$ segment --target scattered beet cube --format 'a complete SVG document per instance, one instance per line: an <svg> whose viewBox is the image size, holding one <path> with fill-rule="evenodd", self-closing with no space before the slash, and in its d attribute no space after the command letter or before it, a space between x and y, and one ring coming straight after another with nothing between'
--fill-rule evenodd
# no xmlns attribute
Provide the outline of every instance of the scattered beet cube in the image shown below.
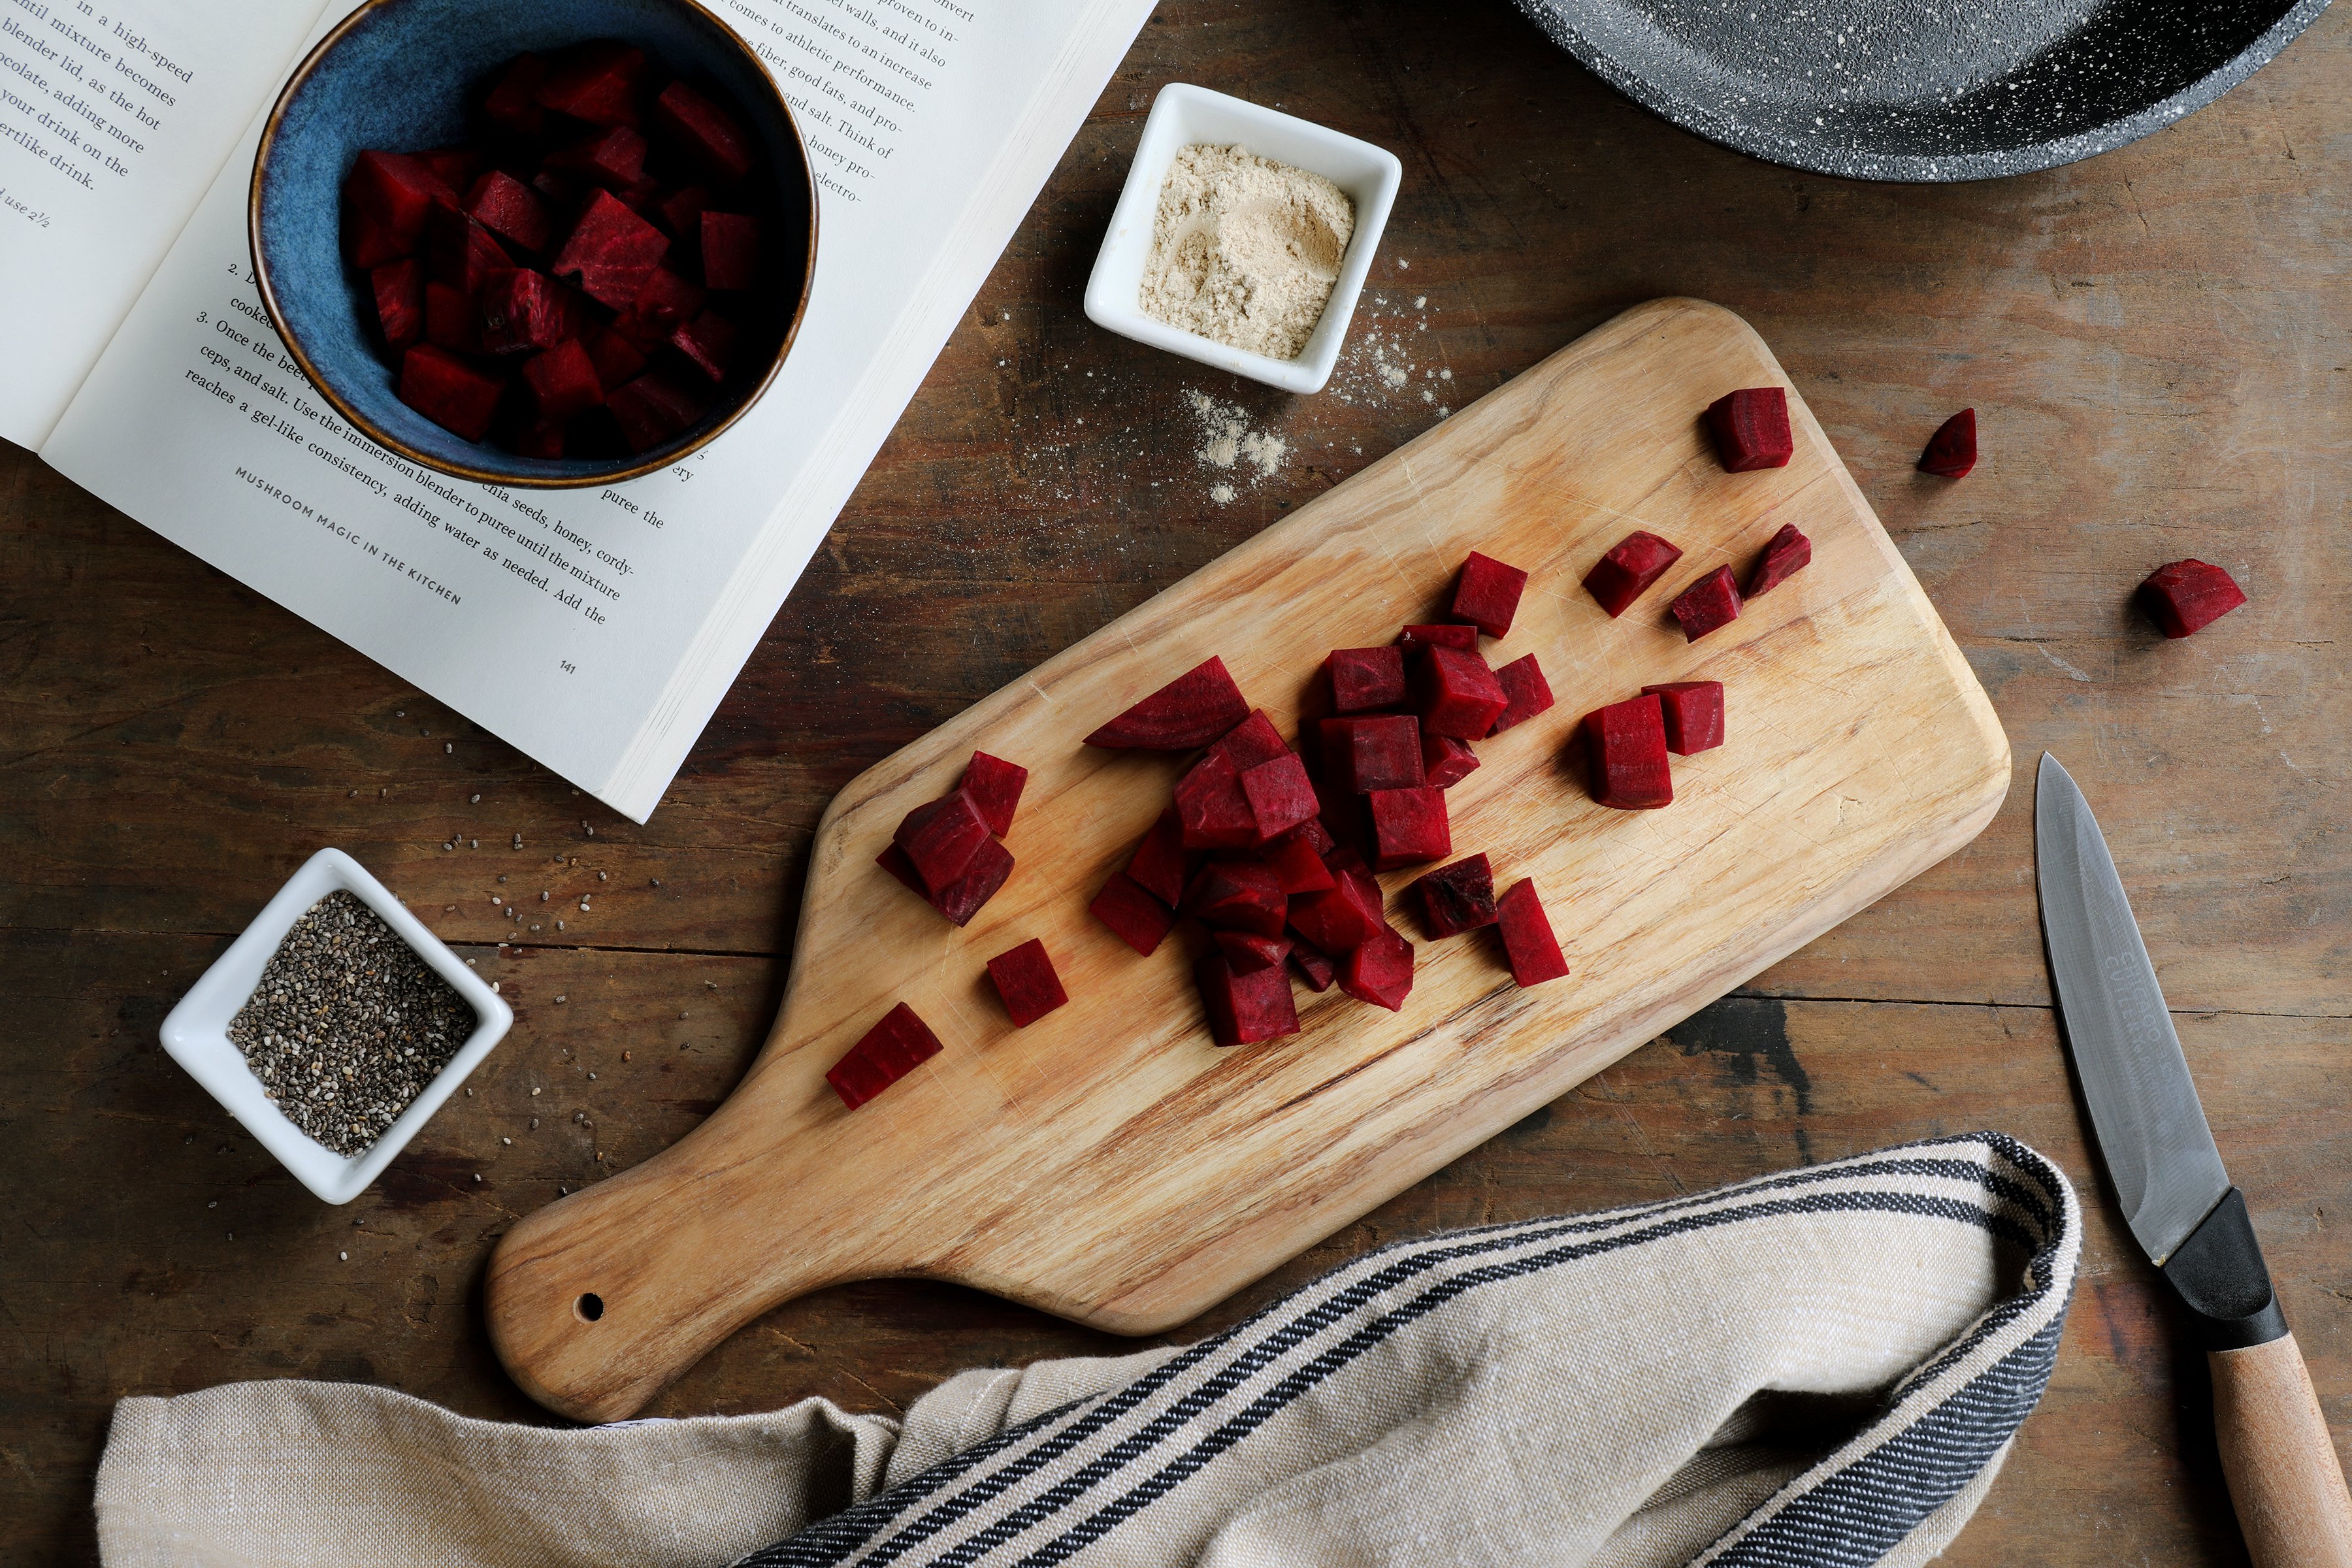
<svg viewBox="0 0 2352 1568"><path fill-rule="evenodd" d="M1508 697L1477 652L1433 646L1421 654L1415 673L1416 695L1423 731L1468 740L1484 738L1508 704Z"/></svg>
<svg viewBox="0 0 2352 1568"><path fill-rule="evenodd" d="M2190 557L2162 565L2140 584L2139 598L2168 638L2188 637L2247 601L2244 595L2225 569Z"/></svg>
<svg viewBox="0 0 2352 1568"><path fill-rule="evenodd" d="M1332 689L1335 711L1342 715L1357 714L1400 706L1406 700L1407 691L1403 648L1393 646L1333 650L1325 661Z"/></svg>
<svg viewBox="0 0 2352 1568"><path fill-rule="evenodd" d="M1290 754L1289 749L1270 719L1262 710L1255 711L1228 731L1210 748L1211 753L1227 758L1238 772L1244 772Z"/></svg>
<svg viewBox="0 0 2352 1568"><path fill-rule="evenodd" d="M714 383L723 380L732 360L737 331L731 321L715 311L705 310L687 325L677 328L669 341L698 371Z"/></svg>
<svg viewBox="0 0 2352 1568"><path fill-rule="evenodd" d="M717 290L743 291L754 289L759 281L760 224L755 217L738 214L707 210L700 214L698 230L704 286Z"/></svg>
<svg viewBox="0 0 2352 1568"><path fill-rule="evenodd" d="M1450 736L1423 735L1421 743L1424 784L1441 790L1451 787L1480 766L1474 750L1465 742Z"/></svg>
<svg viewBox="0 0 2352 1568"><path fill-rule="evenodd" d="M648 149L644 136L628 126L617 126L593 133L548 155L543 168L607 190L625 199L646 186L646 160Z"/></svg>
<svg viewBox="0 0 2352 1568"><path fill-rule="evenodd" d="M1341 990L1351 996L1394 1012L1400 1010L1411 992L1413 980L1414 952L1411 943L1392 930L1384 927L1349 952L1339 964L1338 981Z"/></svg>
<svg viewBox="0 0 2352 1568"><path fill-rule="evenodd" d="M1708 407L1705 416L1726 471L1743 472L1786 466L1794 452L1785 388L1775 386L1738 390L1724 395Z"/></svg>
<svg viewBox="0 0 2352 1568"><path fill-rule="evenodd" d="M478 332L483 351L495 354L525 353L551 348L569 336L567 315L554 281L542 273L528 269L509 268L490 273L481 286Z"/></svg>
<svg viewBox="0 0 2352 1568"><path fill-rule="evenodd" d="M989 960L985 967L1012 1021L1018 1027L1024 1027L1066 1003L1068 998L1042 941L1034 939Z"/></svg>
<svg viewBox="0 0 2352 1568"><path fill-rule="evenodd" d="M1027 769L982 752L974 751L958 788L971 798L992 832L1001 837L1009 832L1028 775Z"/></svg>
<svg viewBox="0 0 2352 1568"><path fill-rule="evenodd" d="M604 398L591 359L577 340L566 338L523 363L522 376L535 402L541 421L558 424L600 404ZM560 437L554 452L549 456L561 456Z"/></svg>
<svg viewBox="0 0 2352 1568"><path fill-rule="evenodd" d="M663 233L604 190L593 195L551 267L556 276L572 278L592 299L617 311L628 308L669 248L670 241Z"/></svg>
<svg viewBox="0 0 2352 1568"><path fill-rule="evenodd" d="M991 838L988 822L970 795L959 790L909 811L894 831L893 841L906 855L928 889L940 889L962 875L977 850Z"/></svg>
<svg viewBox="0 0 2352 1568"><path fill-rule="evenodd" d="M1672 785L1661 700L1653 693L1612 704L1588 714L1583 721L1594 798L1601 805L1622 809L1661 808L1672 803Z"/></svg>
<svg viewBox="0 0 2352 1568"><path fill-rule="evenodd" d="M479 441L487 434L503 395L505 382L445 350L425 342L410 347L404 354L397 392L400 400L432 422L469 441Z"/></svg>
<svg viewBox="0 0 2352 1568"><path fill-rule="evenodd" d="M406 258L373 268L369 273L370 288L386 347L396 356L425 338L425 274L422 263L415 258Z"/></svg>
<svg viewBox="0 0 2352 1568"><path fill-rule="evenodd" d="M1611 548L1583 580L1583 584L1612 618L1619 616L1653 584L1682 556L1680 549L1659 536L1637 530Z"/></svg>
<svg viewBox="0 0 2352 1568"><path fill-rule="evenodd" d="M1183 844L1181 823L1173 810L1163 812L1137 848L1127 868L1127 876L1170 908L1181 902L1190 879L1191 868Z"/></svg>
<svg viewBox="0 0 2352 1568"><path fill-rule="evenodd" d="M547 62L536 54L520 54L509 63L483 103L484 118L498 129L520 139L537 140L545 129L546 110L537 101L537 89L547 75Z"/></svg>
<svg viewBox="0 0 2352 1568"><path fill-rule="evenodd" d="M1337 964L1328 956L1301 939L1293 942L1288 959L1299 978L1314 993L1320 994L1328 990L1337 979Z"/></svg>
<svg viewBox="0 0 2352 1568"><path fill-rule="evenodd" d="M1319 726L1327 777L1335 788L1345 794L1367 794L1374 790L1417 787L1424 782L1420 752L1421 722L1411 715L1324 720Z"/></svg>
<svg viewBox="0 0 2352 1568"><path fill-rule="evenodd" d="M962 875L928 897L933 907L954 925L963 926L990 900L1010 877L1015 864L1013 855L992 837L983 841L974 852Z"/></svg>
<svg viewBox="0 0 2352 1568"><path fill-rule="evenodd" d="M1686 588L1670 605L1671 612L1682 627L1687 641L1693 642L1737 618L1740 612L1741 598L1728 566L1718 566Z"/></svg>
<svg viewBox="0 0 2352 1568"><path fill-rule="evenodd" d="M1452 851L1450 829L1444 795L1439 788L1422 787L1371 792L1368 797L1375 835L1377 869L1386 870L1444 857Z"/></svg>
<svg viewBox="0 0 2352 1568"><path fill-rule="evenodd" d="M749 133L734 116L680 80L670 82L656 99L652 114L655 126L720 184L733 184L747 176L755 163Z"/></svg>
<svg viewBox="0 0 2352 1568"><path fill-rule="evenodd" d="M639 122L635 94L649 65L643 50L614 40L593 40L566 49L550 58L533 96L541 106L599 126L634 125Z"/></svg>
<svg viewBox="0 0 2352 1568"><path fill-rule="evenodd" d="M1811 558L1811 541L1792 523L1783 525L1767 543L1751 575L1743 597L1752 600L1783 582L1809 564Z"/></svg>
<svg viewBox="0 0 2352 1568"><path fill-rule="evenodd" d="M1320 805L1304 764L1297 756L1286 751L1280 756L1242 772L1239 782L1256 827L1256 842L1263 844L1316 817Z"/></svg>
<svg viewBox="0 0 2352 1568"><path fill-rule="evenodd" d="M1643 693L1660 697L1666 748L1675 754L1692 755L1722 745L1725 736L1724 687L1720 681L1702 680L1644 686Z"/></svg>
<svg viewBox="0 0 2352 1568"><path fill-rule="evenodd" d="M1426 931L1433 939L1441 939L1495 923L1497 918L1490 862L1483 852L1423 876L1414 885L1421 898Z"/></svg>
<svg viewBox="0 0 2352 1568"><path fill-rule="evenodd" d="M1219 658L1213 658L1135 704L1086 738L1087 744L1110 748L1185 751L1214 742L1249 716L1250 707Z"/></svg>
<svg viewBox="0 0 2352 1568"><path fill-rule="evenodd" d="M1173 910L1152 896L1123 872L1114 872L1090 906L1090 911L1139 954L1150 956L1172 927L1175 917Z"/></svg>
<svg viewBox="0 0 2352 1568"><path fill-rule="evenodd" d="M1500 733L1553 707L1555 700L1535 654L1528 654L1495 670L1496 679L1507 697L1507 706L1489 731L1490 735Z"/></svg>
<svg viewBox="0 0 2352 1568"><path fill-rule="evenodd" d="M1213 751L1203 755L1176 785L1175 799L1185 848L1199 849L1246 847L1258 842L1255 816L1241 786L1241 776L1230 756Z"/></svg>
<svg viewBox="0 0 2352 1568"><path fill-rule="evenodd" d="M1311 838L1297 832L1268 847L1264 858L1268 867L1273 870L1286 896L1321 890L1334 886L1335 879Z"/></svg>
<svg viewBox="0 0 2352 1568"><path fill-rule="evenodd" d="M551 234L551 221L541 200L530 188L501 170L492 170L478 176L469 190L464 205L467 214L493 235L531 252L544 249Z"/></svg>
<svg viewBox="0 0 2352 1568"><path fill-rule="evenodd" d="M1433 647L1443 647L1473 653L1477 647L1478 627L1468 625L1442 623L1427 625L1409 625L1403 627L1398 640L1398 647L1408 649Z"/></svg>
<svg viewBox="0 0 2352 1568"><path fill-rule="evenodd" d="M1276 872L1253 859L1212 860L1201 870L1188 889L1181 909L1213 928L1244 931L1269 936L1279 935L1286 917L1286 901Z"/></svg>
<svg viewBox="0 0 2352 1568"><path fill-rule="evenodd" d="M1220 930L1213 933L1215 944L1236 976L1282 965L1293 944L1288 939L1277 936L1269 937L1252 932Z"/></svg>
<svg viewBox="0 0 2352 1568"><path fill-rule="evenodd" d="M1920 472L1955 479L1967 476L1976 464L1978 454L1976 418L1973 407L1968 407L1949 417L1932 436L1916 465Z"/></svg>
<svg viewBox="0 0 2352 1568"><path fill-rule="evenodd" d="M365 271L415 253L421 245L426 221L436 202L454 200L454 194L416 158L398 153L367 151L360 153L344 182L341 194L341 232L345 256L352 266Z"/></svg>
<svg viewBox="0 0 2352 1568"><path fill-rule="evenodd" d="M1255 1043L1296 1034L1299 1027L1287 973L1280 965L1237 975L1222 953L1211 953L1197 962L1194 973L1215 1043L1221 1047Z"/></svg>
<svg viewBox="0 0 2352 1568"><path fill-rule="evenodd" d="M1500 638L1508 633L1528 574L1524 571L1473 551L1467 557L1461 570L1450 612L1454 620L1470 623L1490 637Z"/></svg>
<svg viewBox="0 0 2352 1568"><path fill-rule="evenodd" d="M1521 880L1496 900L1496 921L1515 982L1524 988L1569 974L1570 969L1531 880Z"/></svg>
<svg viewBox="0 0 2352 1568"><path fill-rule="evenodd" d="M855 1110L943 1048L936 1036L906 1004L898 1005L825 1074L828 1081L847 1109Z"/></svg>
<svg viewBox="0 0 2352 1568"><path fill-rule="evenodd" d="M1351 951L1387 924L1379 889L1365 871L1334 865L1335 887L1293 898L1289 905L1289 923L1316 948L1328 954L1340 955Z"/></svg>
<svg viewBox="0 0 2352 1568"><path fill-rule="evenodd" d="M606 402L632 451L642 454L652 450L677 437L709 414L708 401L657 369L645 373L609 393Z"/></svg>

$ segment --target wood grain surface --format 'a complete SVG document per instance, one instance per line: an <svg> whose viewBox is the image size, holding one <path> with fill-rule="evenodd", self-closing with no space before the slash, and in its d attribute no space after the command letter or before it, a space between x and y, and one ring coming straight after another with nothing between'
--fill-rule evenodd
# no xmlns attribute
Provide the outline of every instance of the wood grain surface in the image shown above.
<svg viewBox="0 0 2352 1568"><path fill-rule="evenodd" d="M1165 0L651 824L624 824L319 633L167 546L16 451L0 455L0 1562L89 1563L89 1483L115 1399L276 1375L371 1379L489 1418L546 1419L496 1366L479 1317L484 1261L516 1218L677 1142L731 1091L776 1016L810 841L827 800L862 771L1633 303L1684 293L1736 309L1769 341L1990 694L2021 768L2052 748L2094 795L2233 1179L2242 1187L2340 1451L2352 1429L2352 754L2347 476L2352 476L2352 13L2338 5L2241 89L2149 139L2082 165L1981 185L1864 185L1778 171L1686 137L1586 77L1501 3L1431 10L1390 0ZM2053 1033L2032 897L2029 774L1981 837L1928 873L1168 1338L1191 1339L1370 1245L1441 1227L1636 1201L1937 1132L2000 1126L2057 1159L2086 1200L2085 1263L2052 1386L1951 1563L2243 1563L2216 1451L2205 1361L2114 1214ZM327 842L352 851L503 985L518 1028L371 1194L335 1211L312 1201L161 1054L155 1026L184 987L303 858ZM1390 146L1406 162L1404 189L1333 390L1301 401L1226 380L1091 328L1078 300L1151 93L1174 79L1234 90ZM811 1394L887 1412L964 1366L1121 1350L1128 1343L953 1285L890 1280L839 1286L784 1305L720 1346L648 1407L656 1415L772 1408ZM2227 565L2252 602L2192 640L2166 644L2128 608L2129 588L2156 563L2191 553ZM1195 392L1289 444L1275 472L1206 465ZM1986 458L1958 484L1911 471L1936 424L1973 404ZM551 901L516 930L488 900L518 889Z"/></svg>
<svg viewBox="0 0 2352 1568"><path fill-rule="evenodd" d="M487 1321L503 1364L543 1405L581 1420L625 1418L719 1339L793 1295L864 1277L911 1276L968 1284L1114 1332L1171 1329L1549 1101L1973 838L2007 791L2010 752L1984 694L1811 416L1792 397L1793 460L1759 475L1725 474L1696 416L1725 391L1787 380L1754 331L1718 306L1664 299L1615 319L849 783L820 820L784 1005L766 1048L719 1114L656 1159L531 1215L507 1236L488 1268ZM1210 1042L1190 973L1207 941L1190 927L1140 958L1086 908L1160 814L1188 757L1087 748L1081 735L1213 655L1290 739L1329 710L1318 671L1328 648L1386 643L1402 625L1437 618L1461 559L1475 548L1528 570L1530 588L1493 661L1537 653L1560 703L1478 749L1480 766L1446 794L1455 852L1490 854L1501 888L1531 878L1575 971L1566 981L1522 990L1488 938L1418 944L1412 992L1393 1014L1330 991L1305 1001L1295 1037L1227 1051ZM952 789L975 749L1027 764L1012 881L962 930L948 926L874 863L905 814ZM1574 738L1582 713L1662 680L1722 679L1731 739L1680 763L1669 809L1625 813L1592 802ZM1695 645L1664 612L1673 594L1728 561L1741 574L1784 524L1813 542L1809 568ZM870 1109L845 1111L824 1076L879 1018L902 1003L940 1031L945 1048ZM1685 552L1665 580L1614 621L1579 584L1583 573L1634 525L1669 535ZM982 977L988 958L1041 939L1072 1000L1025 1029L1006 1021ZM1404 893L1424 865L1382 877L1396 925L1420 934Z"/></svg>
<svg viewBox="0 0 2352 1568"><path fill-rule="evenodd" d="M2261 1345L2208 1352L2213 1388L2218 1451L2241 1530L2255 1568L2352 1568L2352 1498L2307 1366L2291 1332Z"/></svg>

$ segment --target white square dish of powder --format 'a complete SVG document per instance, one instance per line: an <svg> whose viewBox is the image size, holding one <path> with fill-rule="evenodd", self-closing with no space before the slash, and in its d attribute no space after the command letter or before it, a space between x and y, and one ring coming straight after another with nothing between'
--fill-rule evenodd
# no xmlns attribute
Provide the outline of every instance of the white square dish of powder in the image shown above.
<svg viewBox="0 0 2352 1568"><path fill-rule="evenodd" d="M1356 223L1351 198L1327 177L1232 146L1195 142L1177 152L1160 194L1150 255L1145 264L1138 303L1143 313L1176 328L1275 359L1294 360L1304 350L1331 296Z"/></svg>

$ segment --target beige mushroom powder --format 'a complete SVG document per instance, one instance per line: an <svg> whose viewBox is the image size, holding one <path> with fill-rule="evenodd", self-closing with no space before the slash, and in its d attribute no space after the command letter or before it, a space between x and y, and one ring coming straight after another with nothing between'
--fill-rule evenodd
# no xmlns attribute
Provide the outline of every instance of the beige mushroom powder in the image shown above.
<svg viewBox="0 0 2352 1568"><path fill-rule="evenodd" d="M1231 146L1201 143L1185 146L1175 156L1161 191L1139 303L1145 315L1232 346L1285 361L1303 351L1330 298L1356 220L1351 198L1323 176Z"/></svg>

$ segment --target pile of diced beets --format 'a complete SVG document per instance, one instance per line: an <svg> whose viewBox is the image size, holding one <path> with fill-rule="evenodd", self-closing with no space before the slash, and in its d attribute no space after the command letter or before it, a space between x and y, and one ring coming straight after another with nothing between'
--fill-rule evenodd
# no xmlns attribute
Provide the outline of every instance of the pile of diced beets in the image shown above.
<svg viewBox="0 0 2352 1568"><path fill-rule="evenodd" d="M686 433L774 357L786 285L773 190L759 143L723 93L667 74L642 48L601 39L547 56L522 54L499 69L482 100L474 142L415 153L373 150L360 153L342 186L341 233L345 260L362 274L401 401L451 433L539 458L650 453Z"/></svg>

